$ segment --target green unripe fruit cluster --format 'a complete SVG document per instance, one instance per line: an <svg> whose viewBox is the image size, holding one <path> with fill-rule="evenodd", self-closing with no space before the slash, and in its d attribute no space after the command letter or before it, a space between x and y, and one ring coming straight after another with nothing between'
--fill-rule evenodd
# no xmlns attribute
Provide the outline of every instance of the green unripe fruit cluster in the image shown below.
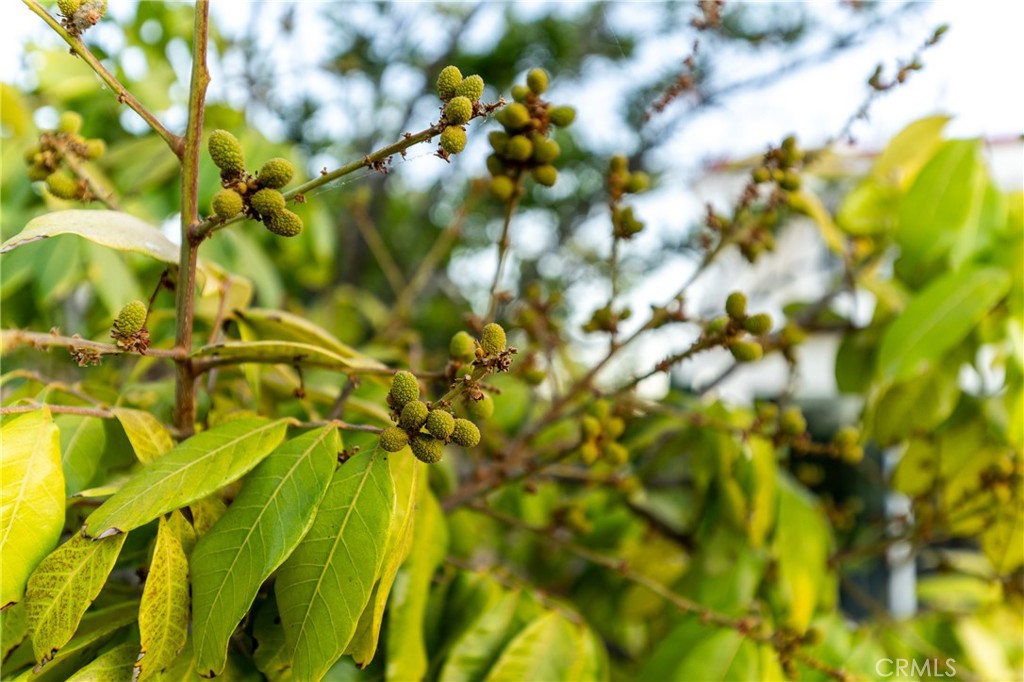
<svg viewBox="0 0 1024 682"><path fill-rule="evenodd" d="M477 75L472 75L463 79L456 89L455 96L466 97L472 104L477 102L482 98L484 87L484 82L481 76Z"/></svg>
<svg viewBox="0 0 1024 682"><path fill-rule="evenodd" d="M73 16L81 6L81 0L57 0L57 7L62 15L69 18Z"/></svg>
<svg viewBox="0 0 1024 682"><path fill-rule="evenodd" d="M758 342L744 339L735 339L729 343L728 347L733 356L737 361L743 363L759 361L763 356L763 348Z"/></svg>
<svg viewBox="0 0 1024 682"><path fill-rule="evenodd" d="M227 189L222 189L215 194L211 202L211 212L223 220L227 220L233 217L242 211L244 203L242 196L233 190Z"/></svg>
<svg viewBox="0 0 1024 682"><path fill-rule="evenodd" d="M464 96L455 96L445 105L445 117L450 125L459 126L466 124L470 119L473 113L473 104L470 99Z"/></svg>
<svg viewBox="0 0 1024 682"><path fill-rule="evenodd" d="M772 321L771 316L765 313L760 313L748 317L744 320L743 325L744 329L751 334L756 335L761 335L766 333L772 328Z"/></svg>
<svg viewBox="0 0 1024 682"><path fill-rule="evenodd" d="M250 205L253 211L259 216L265 219L269 219L286 209L286 201L283 195L275 189L266 188L256 191L250 198Z"/></svg>
<svg viewBox="0 0 1024 682"><path fill-rule="evenodd" d="M553 165L545 164L532 169L531 173L534 179L537 183L547 187L553 186L557 181L558 174L557 170Z"/></svg>
<svg viewBox="0 0 1024 682"><path fill-rule="evenodd" d="M463 79L461 72L457 67L450 65L441 70L436 82L436 88L440 99L446 101L452 98L456 93Z"/></svg>
<svg viewBox="0 0 1024 682"><path fill-rule="evenodd" d="M514 102L503 109L498 116L499 122L503 124L507 130L516 131L524 128L529 124L531 119L529 111L525 105L518 102Z"/></svg>
<svg viewBox="0 0 1024 682"><path fill-rule="evenodd" d="M264 224L267 229L274 234L284 237L292 237L298 235L302 230L304 226L302 219L295 213L287 209L284 209L279 212L275 213L264 219Z"/></svg>
<svg viewBox="0 0 1024 682"><path fill-rule="evenodd" d="M618 238L623 239L630 239L643 230L646 224L636 217L632 206L628 206L620 209L617 205L612 212L612 217L613 235Z"/></svg>
<svg viewBox="0 0 1024 682"><path fill-rule="evenodd" d="M455 426L455 419L449 412L439 409L434 409L429 412L424 425L427 431L436 438L445 441L452 436Z"/></svg>
<svg viewBox="0 0 1024 682"><path fill-rule="evenodd" d="M549 120L553 125L564 128L570 126L574 122L576 114L575 108L568 106L558 106L549 109Z"/></svg>
<svg viewBox="0 0 1024 682"><path fill-rule="evenodd" d="M457 445L467 448L475 447L479 442L481 437L480 432L476 425L467 419L459 418L454 420L454 427L451 436L451 441Z"/></svg>
<svg viewBox="0 0 1024 682"><path fill-rule="evenodd" d="M532 139L533 149L532 160L538 163L545 164L549 164L559 157L560 153L560 147L557 142L548 138L536 134Z"/></svg>
<svg viewBox="0 0 1024 682"><path fill-rule="evenodd" d="M439 462L443 456L443 442L431 435L422 433L416 433L410 440L410 447L415 457L421 461L428 464L433 464Z"/></svg>
<svg viewBox="0 0 1024 682"><path fill-rule="evenodd" d="M76 112L72 111L67 111L61 114L58 125L58 131L70 135L75 135L79 133L83 122L82 116Z"/></svg>
<svg viewBox="0 0 1024 682"><path fill-rule="evenodd" d="M515 192L515 184L508 176L501 175L492 178L489 185L489 190L492 196L496 199L503 202L508 201Z"/></svg>
<svg viewBox="0 0 1024 682"><path fill-rule="evenodd" d="M135 334L143 329L147 316L147 307L143 302L136 300L130 302L121 309L116 318L113 324L114 330L123 335L130 335Z"/></svg>
<svg viewBox="0 0 1024 682"><path fill-rule="evenodd" d="M524 135L515 135L508 140L503 153L504 157L513 161L523 162L529 160L533 153L533 143Z"/></svg>
<svg viewBox="0 0 1024 682"><path fill-rule="evenodd" d="M420 393L419 383L415 376L410 372L401 370L394 375L388 396L389 402L394 409L401 411L409 402L418 400Z"/></svg>
<svg viewBox="0 0 1024 682"><path fill-rule="evenodd" d="M91 139L86 141L85 145L86 157L91 160L94 160L101 157L106 152L106 143L101 139Z"/></svg>
<svg viewBox="0 0 1024 682"><path fill-rule="evenodd" d="M507 343L506 333L502 326L496 323L490 323L485 325L481 333L480 346L484 353L488 355L497 355L505 350Z"/></svg>
<svg viewBox="0 0 1024 682"><path fill-rule="evenodd" d="M392 426L384 429L380 437L380 445L386 452L398 452L409 444L409 437L406 431L400 428Z"/></svg>
<svg viewBox="0 0 1024 682"><path fill-rule="evenodd" d="M82 198L82 190L78 182L69 174L63 171L59 171L46 176L46 183L47 187L54 196L62 199L71 200Z"/></svg>
<svg viewBox="0 0 1024 682"><path fill-rule="evenodd" d="M467 142L467 136L465 131L460 127L453 125L445 128L440 137L440 144L443 150L449 154L457 154L463 151Z"/></svg>
<svg viewBox="0 0 1024 682"><path fill-rule="evenodd" d="M779 421L780 430L785 434L791 436L798 436L802 434L806 431L807 425L806 421L799 408L791 407L783 411Z"/></svg>
<svg viewBox="0 0 1024 682"><path fill-rule="evenodd" d="M219 129L210 134L208 141L208 150L212 160L221 171L222 176L233 177L243 173L245 164L243 151L240 143L236 137L226 130Z"/></svg>
<svg viewBox="0 0 1024 682"><path fill-rule="evenodd" d="M468 332L462 331L458 331L452 338L449 345L449 354L452 359L464 361L472 361L475 355L476 342Z"/></svg>
<svg viewBox="0 0 1024 682"><path fill-rule="evenodd" d="M738 291L730 294L727 299L725 308L728 315L735 320L741 320L746 316L747 298L743 293Z"/></svg>
<svg viewBox="0 0 1024 682"><path fill-rule="evenodd" d="M279 189L285 186L291 181L294 176L295 169L292 163L286 159L282 158L273 158L264 163L259 172L257 178L257 184L261 187L273 189Z"/></svg>
<svg viewBox="0 0 1024 682"><path fill-rule="evenodd" d="M471 418L478 421L482 421L488 419L493 416L495 409L494 402L490 395L484 393L479 400L468 398L465 401L465 405L466 411Z"/></svg>
<svg viewBox="0 0 1024 682"><path fill-rule="evenodd" d="M549 84L549 76L545 70L538 68L534 68L528 72L526 79L528 88L535 94L539 95L544 93L547 89Z"/></svg>
<svg viewBox="0 0 1024 682"><path fill-rule="evenodd" d="M425 403L419 400L412 400L402 408L398 424L402 428L408 430L419 430L425 424L428 414L428 409Z"/></svg>

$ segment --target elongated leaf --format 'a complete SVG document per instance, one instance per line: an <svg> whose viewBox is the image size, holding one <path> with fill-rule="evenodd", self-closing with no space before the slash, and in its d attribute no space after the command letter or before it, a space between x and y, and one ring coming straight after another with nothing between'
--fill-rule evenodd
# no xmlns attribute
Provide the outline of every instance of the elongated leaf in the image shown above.
<svg viewBox="0 0 1024 682"><path fill-rule="evenodd" d="M411 547L414 517L413 512L415 500L419 492L420 471L424 466L406 449L388 456L388 461L396 491L396 505L380 574L376 582L371 598L360 619L356 632L345 654L351 654L359 667L364 667L370 663L376 651L384 612L391 589L400 566L405 559Z"/></svg>
<svg viewBox="0 0 1024 682"><path fill-rule="evenodd" d="M489 682L519 682L523 680L566 680L576 660L578 642L572 626L559 612L551 611L534 620L510 642L485 678Z"/></svg>
<svg viewBox="0 0 1024 682"><path fill-rule="evenodd" d="M828 568L827 564L830 546L830 536L827 522L811 497L787 476L780 475L778 520L773 543L777 563L779 588L783 602L784 622L795 631L802 634L806 629L814 613Z"/></svg>
<svg viewBox="0 0 1024 682"><path fill-rule="evenodd" d="M0 568L2 572L0 592L0 606L5 606L21 599L31 572L56 544L64 523L65 491L59 446L59 434L46 407L7 421L0 430L0 482Z"/></svg>
<svg viewBox="0 0 1024 682"><path fill-rule="evenodd" d="M130 530L146 523L165 513L199 500L248 472L282 441L286 430L286 422L282 420L271 422L261 419L243 419L225 423L197 435L181 443L165 455L148 465L86 519L86 531L89 536L100 537Z"/></svg>
<svg viewBox="0 0 1024 682"><path fill-rule="evenodd" d="M367 368L377 366L357 359L346 358L331 351L310 344L282 341L230 341L201 347L193 352L192 357L199 359L222 359L231 360L237 363L252 362L291 364L300 364L332 368Z"/></svg>
<svg viewBox="0 0 1024 682"><path fill-rule="evenodd" d="M261 585L295 548L311 526L334 472L341 444L336 427L324 427L282 444L262 462L247 479L238 497L224 515L198 543L191 559L193 594L193 630L197 668L205 673L220 674L225 666L229 638L250 607Z"/></svg>
<svg viewBox="0 0 1024 682"><path fill-rule="evenodd" d="M6 660L8 655L12 651L24 640L28 633L26 612L24 602L19 602L0 612L0 661Z"/></svg>
<svg viewBox="0 0 1024 682"><path fill-rule="evenodd" d="M951 117L943 115L936 115L914 121L896 135L877 158L870 173L881 181L893 184L904 189L910 184L941 143L941 134Z"/></svg>
<svg viewBox="0 0 1024 682"><path fill-rule="evenodd" d="M141 636L141 650L137 650L137 661L135 665L139 680L151 679L156 673L165 669L184 646L188 633L187 627L189 611L189 582L188 561L183 548L176 534L165 518L160 518L156 542L140 606L139 625Z"/></svg>
<svg viewBox="0 0 1024 682"><path fill-rule="evenodd" d="M518 592L506 592L493 607L481 612L470 628L455 642L438 678L442 682L477 682L484 679L487 672L495 662L503 649L517 633L520 628L514 627L517 603L520 596Z"/></svg>
<svg viewBox="0 0 1024 682"><path fill-rule="evenodd" d="M71 496L88 487L96 476L98 465L106 443L105 426L100 418L61 414L54 419L60 431L62 463L65 480L65 495Z"/></svg>
<svg viewBox="0 0 1024 682"><path fill-rule="evenodd" d="M45 666L38 666L31 668L16 679L43 682L64 682L76 669L94 658L96 651L121 629L136 620L138 612L138 601L131 601L100 609L90 611L82 618L76 634Z"/></svg>
<svg viewBox="0 0 1024 682"><path fill-rule="evenodd" d="M377 363L373 359L363 355L355 349L339 340L328 331L300 316L280 310L272 309L251 308L244 310L236 310L233 315L237 319L245 326L249 327L258 337L267 340L273 339L298 342L323 348L343 357L354 359L384 367L383 363Z"/></svg>
<svg viewBox="0 0 1024 682"><path fill-rule="evenodd" d="M289 558L280 568L276 582L276 598L292 657L294 677L303 680L319 680L342 654L354 634L359 617L371 596L374 580L381 566L395 504L395 492L387 462L382 452L368 450L347 461L336 472L318 511L312 527Z"/></svg>
<svg viewBox="0 0 1024 682"><path fill-rule="evenodd" d="M117 645L102 653L94 660L69 678L67 682L122 682L132 679L133 668L138 652L138 642L132 640Z"/></svg>
<svg viewBox="0 0 1024 682"><path fill-rule="evenodd" d="M882 340L878 361L881 378L892 381L906 379L938 361L944 354L962 341L996 303L1006 295L1010 285L1010 278L1007 272L993 268L966 268L937 279L910 302L904 311L887 330Z"/></svg>
<svg viewBox="0 0 1024 682"><path fill-rule="evenodd" d="M845 247L845 241L843 235L831 215L818 196L808 190L804 189L790 194L790 201L793 206L807 215L816 225L826 246L834 253L843 254Z"/></svg>
<svg viewBox="0 0 1024 682"><path fill-rule="evenodd" d="M894 234L903 251L896 271L911 274L918 265L936 261L957 241L964 230L975 230L986 184L986 174L984 164L980 156L980 146L978 140L952 140L944 143L922 169L904 198L900 208L899 228Z"/></svg>
<svg viewBox="0 0 1024 682"><path fill-rule="evenodd" d="M29 580L26 592L26 610L29 630L37 662L42 665L49 661L73 636L86 610L102 589L122 547L126 534L94 542L77 533L40 563Z"/></svg>
<svg viewBox="0 0 1024 682"><path fill-rule="evenodd" d="M0 245L0 254L6 253L24 244L63 234L72 234L117 250L144 254L166 263L177 264L180 249L156 228L129 214L115 211L81 210L67 210L48 213L31 220L22 232Z"/></svg>
<svg viewBox="0 0 1024 682"><path fill-rule="evenodd" d="M253 657L253 661L258 670L271 682L283 682L291 679L291 672L286 640L283 629L280 624L277 607L273 600L266 600L257 609L253 629L253 634L256 641L256 649Z"/></svg>
<svg viewBox="0 0 1024 682"><path fill-rule="evenodd" d="M139 410L116 407L113 411L125 432L139 461L146 465L171 450L174 445L173 440L168 432L164 427L152 414Z"/></svg>
<svg viewBox="0 0 1024 682"><path fill-rule="evenodd" d="M448 534L442 510L427 487L421 486L421 493L414 517L413 543L408 558L399 571L394 583L389 603L389 625L387 633L387 662L385 674L387 680L418 680L423 678L427 670L428 660L424 638L424 620L431 581L435 571L447 552Z"/></svg>
<svg viewBox="0 0 1024 682"><path fill-rule="evenodd" d="M640 674L640 679L689 680L706 680L710 682L723 682L727 680L769 680L784 679L774 653L764 647L771 656L763 656L760 647L734 630L710 628L695 616L689 616L673 629L655 650Z"/></svg>

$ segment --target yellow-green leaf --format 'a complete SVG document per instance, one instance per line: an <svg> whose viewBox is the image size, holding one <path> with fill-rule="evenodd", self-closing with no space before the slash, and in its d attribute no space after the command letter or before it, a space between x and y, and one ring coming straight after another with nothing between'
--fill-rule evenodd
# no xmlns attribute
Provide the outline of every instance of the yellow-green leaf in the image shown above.
<svg viewBox="0 0 1024 682"><path fill-rule="evenodd" d="M87 210L66 210L46 213L30 221L20 233L0 245L0 254L6 253L24 244L63 234L73 234L117 250L144 254L166 263L177 264L180 249L157 228L129 214L115 211Z"/></svg>
<svg viewBox="0 0 1024 682"><path fill-rule="evenodd" d="M790 198L793 208L801 211L811 218L818 228L823 240L828 248L834 253L843 254L845 250L845 241L842 233L836 224L828 210L815 193L806 190L791 193Z"/></svg>
<svg viewBox="0 0 1024 682"><path fill-rule="evenodd" d="M309 344L284 341L228 341L201 347L193 352L192 357L196 359L229 360L235 364L250 362L275 363L292 365L299 364L337 369L360 368L369 368L375 366L356 359L346 358L331 351Z"/></svg>
<svg viewBox="0 0 1024 682"><path fill-rule="evenodd" d="M877 158L870 174L880 181L894 185L905 190L942 142L941 134L951 117L944 115L936 115L914 121L896 135Z"/></svg>
<svg viewBox="0 0 1024 682"><path fill-rule="evenodd" d="M86 519L85 530L89 536L100 537L133 529L171 511L201 499L245 474L255 466L280 443L288 427L284 420L269 422L263 419L242 419L221 424L180 443L168 453L146 466Z"/></svg>
<svg viewBox="0 0 1024 682"><path fill-rule="evenodd" d="M383 368L384 365L360 353L350 346L340 341L328 331L300 316L280 310L273 309L251 308L243 311L237 309L233 314L244 326L248 327L260 338L267 340L272 339L298 342L323 348L343 357L358 360L364 363L371 363Z"/></svg>
<svg viewBox="0 0 1024 682"><path fill-rule="evenodd" d="M0 572L0 606L6 606L21 599L31 572L58 542L64 522L65 490L59 444L59 434L46 407L7 421L0 430Z"/></svg>
<svg viewBox="0 0 1024 682"><path fill-rule="evenodd" d="M115 563L126 535L94 541L77 533L40 563L29 580L25 596L29 631L37 662L42 665L49 661L73 636L85 612L98 595Z"/></svg>
<svg viewBox="0 0 1024 682"><path fill-rule="evenodd" d="M146 465L171 450L174 445L173 440L168 432L156 417L146 411L124 408L115 408L113 411L125 432L139 461Z"/></svg>
<svg viewBox="0 0 1024 682"><path fill-rule="evenodd" d="M336 427L330 426L309 432L278 447L250 474L237 498L224 515L199 541L191 558L193 602L193 632L197 668L205 674L219 675L225 667L229 638L252 604L262 584L285 560L309 529L334 473L341 444Z"/></svg>
<svg viewBox="0 0 1024 682"><path fill-rule="evenodd" d="M776 529L773 541L773 549L777 564L779 590L782 600L783 622L798 633L805 631L815 611L828 568L827 564L831 542L828 523L812 497L787 476L779 475L779 503Z"/></svg>
<svg viewBox="0 0 1024 682"><path fill-rule="evenodd" d="M380 575L377 580L370 600L361 617L355 634L345 654L351 654L359 667L364 667L371 662L376 651L384 612L390 592L399 568L409 552L411 545L414 521L413 509L419 486L420 472L425 465L420 462L406 448L389 456L388 460L396 492L396 505Z"/></svg>
<svg viewBox="0 0 1024 682"><path fill-rule="evenodd" d="M7 659L8 654L20 644L28 634L26 613L24 603L20 602L0 611L0 661Z"/></svg>
<svg viewBox="0 0 1024 682"><path fill-rule="evenodd" d="M94 660L70 677L67 682L123 682L132 679L133 666L138 654L138 644L134 639L117 645L100 654Z"/></svg>
<svg viewBox="0 0 1024 682"><path fill-rule="evenodd" d="M62 464L65 480L65 494L70 497L91 485L96 475L106 442L105 427L101 418L63 414L57 416L54 420L60 431Z"/></svg>
<svg viewBox="0 0 1024 682"><path fill-rule="evenodd" d="M448 534L443 513L438 503L428 488L421 484L414 520L412 545L407 559L400 569L394 582L389 602L389 623L386 642L387 653L385 674L386 680L420 680L427 672L428 659L424 637L424 621L430 584L435 571L447 552Z"/></svg>
<svg viewBox="0 0 1024 682"><path fill-rule="evenodd" d="M395 503L395 492L385 453L375 450L366 450L347 461L336 471L311 528L287 561L279 569L275 585L276 597L292 660L294 677L303 680L319 680L344 652L355 631L360 615L368 602L382 562Z"/></svg>
<svg viewBox="0 0 1024 682"><path fill-rule="evenodd" d="M189 574L187 557L178 536L165 518L160 518L156 542L140 605L139 622L141 637L141 646L135 666L139 670L137 680L151 679L155 673L164 670L181 650L188 636L189 596Z"/></svg>
<svg viewBox="0 0 1024 682"><path fill-rule="evenodd" d="M568 680L576 661L579 642L574 631L575 627L556 611L549 611L534 620L510 642L485 678L486 682L520 682L524 680Z"/></svg>

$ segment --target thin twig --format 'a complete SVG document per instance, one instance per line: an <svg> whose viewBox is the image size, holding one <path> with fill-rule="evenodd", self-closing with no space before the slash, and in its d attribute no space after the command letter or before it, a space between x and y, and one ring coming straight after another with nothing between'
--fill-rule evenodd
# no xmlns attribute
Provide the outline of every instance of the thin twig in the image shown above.
<svg viewBox="0 0 1024 682"><path fill-rule="evenodd" d="M73 53L79 56L104 82L116 94L118 101L125 104L139 115L167 144L175 155L181 158L184 150L184 140L170 131L123 86L102 64L99 60L84 44L80 38L71 34L35 0L23 0L24 4L47 23L70 47Z"/></svg>
<svg viewBox="0 0 1024 682"><path fill-rule="evenodd" d="M0 407L0 415L6 415L26 413L36 411L45 407L55 413L69 414L102 418L115 418L114 412L105 408L49 404L36 402L31 404L14 406Z"/></svg>
<svg viewBox="0 0 1024 682"><path fill-rule="evenodd" d="M520 198L524 178L518 172L514 178L514 189L512 195L506 203L501 236L498 243L498 261L493 282L490 291L490 300L486 320L491 321L495 320L499 303L499 288L508 259L510 247L510 225Z"/></svg>
<svg viewBox="0 0 1024 682"><path fill-rule="evenodd" d="M354 223L379 265L393 292L397 296L406 286L405 278L376 226L366 211L364 202L354 202L351 208L351 215Z"/></svg>
<svg viewBox="0 0 1024 682"><path fill-rule="evenodd" d="M93 351L101 355L135 355L115 345L86 340L78 336L65 336L54 333L33 332L11 329L0 330L0 337L5 352L21 345L39 349L62 348L73 350L80 350ZM188 356L180 349L164 349L150 348L145 351L146 356L179 360Z"/></svg>

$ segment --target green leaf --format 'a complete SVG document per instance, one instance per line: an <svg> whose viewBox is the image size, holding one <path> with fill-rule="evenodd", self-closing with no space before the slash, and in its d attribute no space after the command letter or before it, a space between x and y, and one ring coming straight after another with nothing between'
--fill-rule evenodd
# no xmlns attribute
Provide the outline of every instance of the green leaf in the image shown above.
<svg viewBox="0 0 1024 682"><path fill-rule="evenodd" d="M986 187L986 175L978 140L953 140L944 143L923 168L901 202L899 214L899 227L894 235L901 248L901 257L896 271L913 274L919 267L936 261L960 239L962 232L976 230L978 217Z"/></svg>
<svg viewBox="0 0 1024 682"><path fill-rule="evenodd" d="M447 552L448 536L443 513L440 506L427 487L422 483L414 516L413 539L408 558L399 570L393 586L389 602L389 623L386 642L387 653L385 675L387 680L418 680L423 678L427 670L428 660L424 638L423 626L430 586L434 573Z"/></svg>
<svg viewBox="0 0 1024 682"><path fill-rule="evenodd" d="M148 465L87 518L85 529L89 536L100 537L127 531L145 524L161 515L201 499L247 473L282 441L287 427L285 420L270 422L263 419L242 419L221 424L182 442L169 452Z"/></svg>
<svg viewBox="0 0 1024 682"><path fill-rule="evenodd" d="M97 210L66 210L47 213L31 220L20 233L0 245L0 255L25 244L63 234L72 234L120 251L141 253L166 263L178 264L179 248L156 228L130 214L115 211Z"/></svg>
<svg viewBox="0 0 1024 682"><path fill-rule="evenodd" d="M845 240L843 234L837 226L831 215L818 196L805 188L796 192L791 192L789 196L791 206L807 215L817 226L825 244L833 253L843 254L845 250Z"/></svg>
<svg viewBox="0 0 1024 682"><path fill-rule="evenodd" d="M399 568L410 551L414 522L414 504L420 489L420 473L425 465L415 458L407 448L389 456L388 461L396 493L396 504L382 566L371 597L361 617L354 636L346 651L360 668L364 667L372 661L377 648L385 607Z"/></svg>
<svg viewBox="0 0 1024 682"><path fill-rule="evenodd" d="M110 316L114 317L126 302L132 300L145 300L145 295L142 291L135 276L122 255L91 242L85 250L87 259L86 275Z"/></svg>
<svg viewBox="0 0 1024 682"><path fill-rule="evenodd" d="M62 414L57 416L54 420L60 431L62 462L65 481L65 495L69 497L90 486L95 478L106 443L105 428L101 418Z"/></svg>
<svg viewBox="0 0 1024 682"><path fill-rule="evenodd" d="M931 365L963 340L997 302L1004 297L1010 286L1009 274L996 268L966 268L937 279L910 301L903 313L886 329L879 352L878 370L882 378L889 381L897 381L909 378Z"/></svg>
<svg viewBox="0 0 1024 682"><path fill-rule="evenodd" d="M137 680L147 680L166 668L182 649L188 636L189 594L189 571L188 560L179 538L166 519L162 517L159 522L156 542L140 605L139 620L141 643L135 666L138 670Z"/></svg>
<svg viewBox="0 0 1024 682"><path fill-rule="evenodd" d="M259 338L297 342L317 346L343 357L375 364L382 368L386 366L362 354L355 349L339 340L328 331L298 315L275 309L250 308L245 310L236 310L232 315L243 325L250 328Z"/></svg>
<svg viewBox="0 0 1024 682"><path fill-rule="evenodd" d="M331 351L308 344L282 341L229 341L201 347L193 352L192 357L198 359L219 359L230 360L235 363L253 362L274 363L294 365L298 364L338 369L358 368L363 369L379 368L376 362L352 358L346 358Z"/></svg>
<svg viewBox="0 0 1024 682"><path fill-rule="evenodd" d="M9 654L24 640L28 633L25 607L22 601L0 611L0 660L6 660Z"/></svg>
<svg viewBox="0 0 1024 682"><path fill-rule="evenodd" d="M44 682L63 682L85 661L92 661L96 651L118 631L136 620L138 613L138 601L131 601L100 609L90 611L82 618L76 634L44 667L37 666L16 679Z"/></svg>
<svg viewBox="0 0 1024 682"><path fill-rule="evenodd" d="M333 475L341 445L336 427L330 426L309 432L279 446L247 478L241 492L222 518L199 541L192 555L193 632L197 667L206 674L220 674L224 668L229 638L250 607L261 585L285 560L309 529Z"/></svg>
<svg viewBox="0 0 1024 682"><path fill-rule="evenodd" d="M56 544L64 524L65 490L61 461L59 433L46 407L6 421L0 429L2 448L0 459L0 566L2 570L2 586L0 590L0 606L6 606L21 599L31 572Z"/></svg>
<svg viewBox="0 0 1024 682"><path fill-rule="evenodd" d="M875 162L871 172L872 176L882 182L906 189L942 142L941 135L951 117L944 115L936 115L914 121L892 138Z"/></svg>
<svg viewBox="0 0 1024 682"><path fill-rule="evenodd" d="M253 635L256 642L256 649L253 656L254 663L258 670L263 673L270 682L281 682L291 679L291 673L286 640L283 629L280 625L277 607L273 600L265 600L261 606L256 609L255 621L253 627Z"/></svg>
<svg viewBox="0 0 1024 682"><path fill-rule="evenodd" d="M440 682L478 682L483 679L504 648L520 630L516 623L517 602L520 596L519 591L504 593L493 606L480 613L475 621L456 641L438 677Z"/></svg>
<svg viewBox="0 0 1024 682"><path fill-rule="evenodd" d="M485 678L486 682L520 682L524 680L568 680L577 658L578 644L574 626L556 611L550 611L534 620L510 642Z"/></svg>
<svg viewBox="0 0 1024 682"><path fill-rule="evenodd" d="M960 396L956 368L941 368L922 377L898 383L884 389L880 396L873 397L869 404L865 428L880 445L887 446L904 440L912 434L928 432L945 420L952 412Z"/></svg>
<svg viewBox="0 0 1024 682"><path fill-rule="evenodd" d="M25 596L28 625L36 659L39 665L45 665L72 638L85 612L98 595L113 567L125 539L126 535L94 541L76 533L41 562L29 580Z"/></svg>
<svg viewBox="0 0 1024 682"><path fill-rule="evenodd" d="M734 630L728 629L718 629L700 622L699 617L690 614L684 618L659 644L639 675L639 679L662 680L699 680L711 682L719 682L727 680L780 680L785 678L782 674L775 654L767 647L761 647Z"/></svg>
<svg viewBox="0 0 1024 682"><path fill-rule="evenodd" d="M132 640L117 645L102 653L94 660L69 678L67 682L123 682L132 678L133 668L138 652L138 642Z"/></svg>
<svg viewBox="0 0 1024 682"><path fill-rule="evenodd" d="M293 671L297 679L318 681L344 652L355 631L359 617L368 602L382 562L395 503L395 492L385 453L375 450L366 450L347 461L336 471L310 530L278 572L275 590L281 618L292 655Z"/></svg>
<svg viewBox="0 0 1024 682"><path fill-rule="evenodd" d="M124 408L114 408L113 412L120 423L139 461L146 465L171 450L174 446L173 440L168 432L156 417L146 411Z"/></svg>
<svg viewBox="0 0 1024 682"><path fill-rule="evenodd" d="M776 453L770 441L760 437L751 437L748 441L749 457L742 457L738 463L737 477L742 479L748 502L747 531L751 546L756 549L763 546L765 537L774 523L777 506Z"/></svg>
<svg viewBox="0 0 1024 682"><path fill-rule="evenodd" d="M781 474L778 478L779 486L779 506L776 530L773 540L773 549L777 564L779 590L782 600L783 622L801 635L806 629L815 611L828 568L827 564L831 542L828 524L813 498L787 476Z"/></svg>

